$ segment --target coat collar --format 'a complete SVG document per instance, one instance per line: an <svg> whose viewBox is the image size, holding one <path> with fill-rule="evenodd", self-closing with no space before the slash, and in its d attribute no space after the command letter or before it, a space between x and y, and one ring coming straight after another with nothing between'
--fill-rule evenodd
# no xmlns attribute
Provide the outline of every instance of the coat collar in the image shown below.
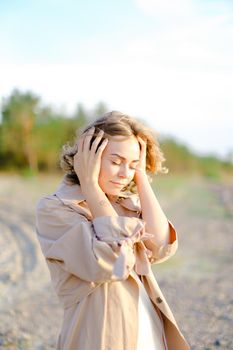
<svg viewBox="0 0 233 350"><path fill-rule="evenodd" d="M82 202L86 201L84 194L82 193L80 185L76 184L70 184L64 177L60 183L57 189L53 194L54 194L66 205L71 206L74 208ZM119 204L129 210L140 212L141 210L140 200L139 199L138 194L134 194L129 192L121 192L120 196Z"/></svg>
<svg viewBox="0 0 233 350"><path fill-rule="evenodd" d="M81 212L85 215L87 219L92 220L92 216L90 211L87 205L84 194L82 193L81 188L78 184L69 184L64 176L57 189L53 194L57 196L64 204L70 207L76 211L80 213ZM147 254L149 253L142 240L136 243L137 247L135 254L136 257L135 268L136 273L140 275L145 275L149 274L151 270L150 265ZM125 192L120 194L120 205L132 211L135 211L139 214L141 210L140 202L138 194L128 193L130 192ZM143 237L147 239L154 235L145 233ZM123 250L123 259L125 259L125 253Z"/></svg>

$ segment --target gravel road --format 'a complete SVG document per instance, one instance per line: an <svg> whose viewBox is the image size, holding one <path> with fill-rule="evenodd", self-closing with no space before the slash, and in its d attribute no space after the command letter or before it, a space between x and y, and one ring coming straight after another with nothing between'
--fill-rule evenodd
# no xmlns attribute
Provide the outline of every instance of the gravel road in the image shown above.
<svg viewBox="0 0 233 350"><path fill-rule="evenodd" d="M153 271L166 298L174 313L180 327L190 344L192 350L233 349L233 297L232 290L233 262L232 254L233 242L232 228L233 220L233 184L226 184L195 178L157 178L155 184L155 192L167 216L173 223L177 229L179 240L179 248L176 255L163 264L153 264ZM0 349L50 350L55 349L55 344L62 318L62 309L50 284L50 277L35 234L35 203L44 194L53 192L61 177L43 176L32 179L25 179L15 175L0 175Z"/></svg>

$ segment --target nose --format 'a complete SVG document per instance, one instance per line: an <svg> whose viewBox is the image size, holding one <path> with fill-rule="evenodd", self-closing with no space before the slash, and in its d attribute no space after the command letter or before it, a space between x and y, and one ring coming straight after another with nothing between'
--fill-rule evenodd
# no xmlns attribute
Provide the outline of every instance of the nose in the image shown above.
<svg viewBox="0 0 233 350"><path fill-rule="evenodd" d="M122 165L119 170L119 174L118 172L119 177L126 178L128 178L130 175L130 170L128 166L126 165Z"/></svg>

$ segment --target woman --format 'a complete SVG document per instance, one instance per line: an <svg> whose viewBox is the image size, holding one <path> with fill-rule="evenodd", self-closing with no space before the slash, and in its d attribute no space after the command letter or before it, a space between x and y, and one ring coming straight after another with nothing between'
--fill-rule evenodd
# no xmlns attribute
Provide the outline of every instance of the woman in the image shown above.
<svg viewBox="0 0 233 350"><path fill-rule="evenodd" d="M184 338L164 297L155 279L151 268L152 264L164 261L173 255L177 248L177 235L174 227L164 214L151 187L149 174L168 171L161 166L164 159L158 143L151 130L138 121L124 114L115 111L106 114L86 127L73 146L64 145L60 163L66 173L58 188L54 193L43 198L38 202L36 213L36 226L39 241L50 271L52 283L59 298L64 307L64 319L57 343L57 350L188 350L189 346Z"/></svg>

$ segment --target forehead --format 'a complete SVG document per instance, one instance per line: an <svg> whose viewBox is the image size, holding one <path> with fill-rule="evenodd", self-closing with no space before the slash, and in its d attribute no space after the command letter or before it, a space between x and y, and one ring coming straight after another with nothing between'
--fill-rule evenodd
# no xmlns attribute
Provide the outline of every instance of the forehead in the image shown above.
<svg viewBox="0 0 233 350"><path fill-rule="evenodd" d="M114 153L116 153L120 155L128 160L134 160L139 158L140 151L139 144L139 143L135 136L126 136L128 137L122 136L117 136L111 136L105 149L106 153L106 155L110 155Z"/></svg>

